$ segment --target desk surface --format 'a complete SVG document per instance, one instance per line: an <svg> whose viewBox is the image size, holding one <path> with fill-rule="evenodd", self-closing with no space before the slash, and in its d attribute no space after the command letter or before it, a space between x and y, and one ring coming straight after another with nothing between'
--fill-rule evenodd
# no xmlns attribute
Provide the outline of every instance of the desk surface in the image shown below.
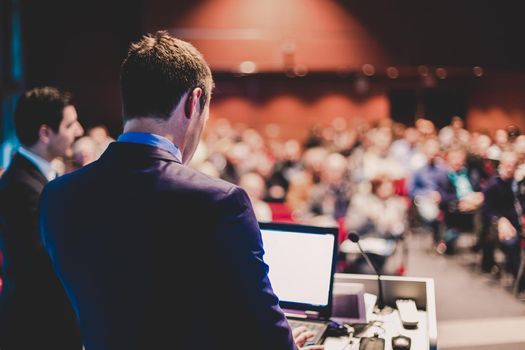
<svg viewBox="0 0 525 350"><path fill-rule="evenodd" d="M380 326L372 326L365 331L361 336L374 336L374 332L378 332L380 337L385 339L385 350L392 350L391 342L391 338L398 335L403 335L411 338L411 349L429 349L429 343L427 317L426 311L418 311L419 321L417 329L405 329L402 324L396 309L392 313L385 315L372 314L371 321L378 321L377 324L383 324ZM354 350L359 348L359 338L352 338L351 345L348 337L329 337L324 342L326 350Z"/></svg>

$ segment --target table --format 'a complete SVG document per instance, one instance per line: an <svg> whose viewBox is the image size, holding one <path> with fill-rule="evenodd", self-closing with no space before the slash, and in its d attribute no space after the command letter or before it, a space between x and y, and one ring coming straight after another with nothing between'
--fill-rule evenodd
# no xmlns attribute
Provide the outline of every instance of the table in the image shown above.
<svg viewBox="0 0 525 350"><path fill-rule="evenodd" d="M370 321L378 321L382 327L372 326L362 336L373 336L375 332L382 332L379 336L385 339L385 350L391 350L391 338L400 334L410 337L412 342L411 349L428 349L433 350L437 349L437 331L434 281L430 278L426 278L391 276L381 276L382 281L385 304L394 308L393 312L387 315L369 314ZM419 321L417 329L404 329L395 306L395 300L399 298L414 299L418 309ZM377 276L373 275L343 274L336 273L334 279L334 284L343 283L359 283L364 285L367 293L378 294ZM359 339L353 337L351 345L349 337L329 337L324 342L326 350L353 350L359 348Z"/></svg>

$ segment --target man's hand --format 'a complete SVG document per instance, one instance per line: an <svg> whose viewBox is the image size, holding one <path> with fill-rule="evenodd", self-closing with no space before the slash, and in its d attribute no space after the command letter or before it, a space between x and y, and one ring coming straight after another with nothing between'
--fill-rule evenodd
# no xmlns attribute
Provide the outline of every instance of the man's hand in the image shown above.
<svg viewBox="0 0 525 350"><path fill-rule="evenodd" d="M459 210L462 212L470 212L475 210L479 208L483 202L484 198L483 193L481 192L473 192L464 197L463 199L459 201L458 206Z"/></svg>
<svg viewBox="0 0 525 350"><path fill-rule="evenodd" d="M501 241L507 240L512 238L516 235L517 231L507 218L503 217L501 217L500 219L499 217L497 224L498 232L498 236Z"/></svg>
<svg viewBox="0 0 525 350"><path fill-rule="evenodd" d="M308 350L324 350L324 346L322 345L313 345L305 347L303 347L307 340L314 336L314 334L310 331L308 331L305 327L301 326L292 330L292 332L295 344L301 349Z"/></svg>
<svg viewBox="0 0 525 350"><path fill-rule="evenodd" d="M433 202L436 202L434 203L439 204L441 201L441 196L439 192L437 191L431 191L429 195Z"/></svg>

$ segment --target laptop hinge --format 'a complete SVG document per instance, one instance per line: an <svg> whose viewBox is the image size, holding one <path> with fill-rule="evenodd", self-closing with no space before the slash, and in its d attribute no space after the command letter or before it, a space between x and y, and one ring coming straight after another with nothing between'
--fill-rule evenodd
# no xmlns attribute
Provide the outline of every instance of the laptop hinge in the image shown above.
<svg viewBox="0 0 525 350"><path fill-rule="evenodd" d="M294 313L286 312L284 313L286 317L295 318L307 319L307 315L302 313Z"/></svg>
<svg viewBox="0 0 525 350"><path fill-rule="evenodd" d="M306 318L311 319L318 319L319 317L319 313L317 311L313 311L307 310L305 312Z"/></svg>
<svg viewBox="0 0 525 350"><path fill-rule="evenodd" d="M319 314L317 311L313 311L307 310L303 312L285 312L285 316L287 317L305 319L317 319L319 318Z"/></svg>

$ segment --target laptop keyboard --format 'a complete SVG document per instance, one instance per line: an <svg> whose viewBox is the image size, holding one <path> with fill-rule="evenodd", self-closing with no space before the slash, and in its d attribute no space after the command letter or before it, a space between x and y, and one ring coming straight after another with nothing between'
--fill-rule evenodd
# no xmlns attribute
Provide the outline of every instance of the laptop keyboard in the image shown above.
<svg viewBox="0 0 525 350"><path fill-rule="evenodd" d="M323 323L316 322L312 322L300 320L292 320L288 319L289 324L292 329L302 326L313 333L315 333L313 337L307 340L305 346L310 345L319 344L320 340L324 333L327 328L327 324Z"/></svg>

